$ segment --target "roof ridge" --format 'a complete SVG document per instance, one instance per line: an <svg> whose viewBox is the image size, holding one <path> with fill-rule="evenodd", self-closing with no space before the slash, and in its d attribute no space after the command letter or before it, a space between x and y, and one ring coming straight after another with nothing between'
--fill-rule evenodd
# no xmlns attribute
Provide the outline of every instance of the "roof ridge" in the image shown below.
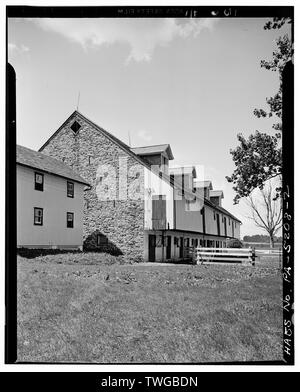
<svg viewBox="0 0 300 392"><path fill-rule="evenodd" d="M140 148L151 147L162 146L167 145L165 146L170 146L170 144L168 143L160 143L162 144L147 145L143 146L129 147L132 148Z"/></svg>
<svg viewBox="0 0 300 392"><path fill-rule="evenodd" d="M102 132L110 139L119 145L123 149L136 159L140 163L149 170L158 176L160 176L159 173L153 172L151 169L151 165L147 164L145 161L132 151L130 147L119 139L106 130L95 123L77 110L75 110L68 118L58 129L47 141L39 150L40 154L41 151L48 143L63 127L74 115L78 114L81 118L89 123L94 127ZM175 188L176 185L177 188L184 189L184 191L190 194L195 196L195 193L186 188L182 188L181 184L174 180L172 185L170 180L170 176L168 176L162 173L161 178L172 187ZM209 205L214 208L219 208L208 200L204 198L204 202L205 202ZM203 196L198 195L199 198L203 199ZM231 214L224 209L230 216ZM211 179L206 181L208 181L212 183ZM233 216L234 219L239 220ZM169 179L165 177L169 177Z"/></svg>
<svg viewBox="0 0 300 392"><path fill-rule="evenodd" d="M78 111L76 110L75 112L80 115L83 119L89 122L97 128L104 132L105 133L119 143L120 143L126 147L126 148L130 149L130 147L124 142L115 136L105 129L94 122L84 115Z"/></svg>

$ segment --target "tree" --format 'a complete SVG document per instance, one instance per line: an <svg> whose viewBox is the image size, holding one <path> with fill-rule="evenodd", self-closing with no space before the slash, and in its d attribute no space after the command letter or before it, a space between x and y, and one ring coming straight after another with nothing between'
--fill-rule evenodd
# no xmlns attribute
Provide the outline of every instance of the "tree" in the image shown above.
<svg viewBox="0 0 300 392"><path fill-rule="evenodd" d="M246 242L250 242L265 243L269 242L269 237L268 235L256 234L254 235L246 235L243 237L243 241ZM274 237L274 242L280 242L282 241L282 237L276 237L278 236Z"/></svg>
<svg viewBox="0 0 300 392"><path fill-rule="evenodd" d="M282 72L286 63L292 59L293 53L292 44L290 39L286 33L284 36L280 37L276 40L277 49L273 53L273 57L271 61L262 60L260 64L263 68L279 73L279 77L280 83L278 92L272 97L265 98L269 108L268 111L261 109L254 109L254 115L258 117L271 117L275 116L277 122L273 124L273 128L278 131L281 131L282 127L281 125L282 111Z"/></svg>
<svg viewBox="0 0 300 392"><path fill-rule="evenodd" d="M264 24L264 29L267 30L275 29L279 29L286 23L291 24L292 20L290 17L275 17L270 21L266 22L265 26Z"/></svg>
<svg viewBox="0 0 300 392"><path fill-rule="evenodd" d="M270 135L256 131L255 135L250 135L247 140L241 133L237 135L240 145L235 148L237 149L230 150L236 168L231 176L226 176L227 181L234 184L233 189L236 193L234 200L234 204L237 204L241 198L249 196L255 188L263 189L265 182L270 179L281 175L282 167L282 150L278 146L280 138L277 136ZM277 192L275 192L274 197L278 196L281 189L277 188Z"/></svg>
<svg viewBox="0 0 300 392"><path fill-rule="evenodd" d="M229 239L231 240L227 241L226 246L228 248L243 248L243 243L238 239Z"/></svg>
<svg viewBox="0 0 300 392"><path fill-rule="evenodd" d="M282 199L274 198L274 191L273 186L270 180L267 185L262 189L258 190L258 195L255 197L252 193L246 200L246 202L250 208L252 214L248 218L254 221L255 225L268 233L270 245L270 249L274 247L275 236L282 225Z"/></svg>
<svg viewBox="0 0 300 392"><path fill-rule="evenodd" d="M266 135L268 134L257 131L246 140L242 134L237 135L240 145L231 151L236 168L231 176L226 176L226 179L234 184L233 188L237 194L234 199L234 204L238 203L241 198L249 196L254 189L258 188L262 190L266 181L281 174L282 160L282 152L280 144L282 124L281 125L282 109L282 72L286 63L292 58L293 54L292 42L288 35L284 35L276 40L277 49L273 52L273 57L270 61L262 60L260 64L265 69L278 72L280 81L278 92L272 97L266 98L268 110L258 109L254 109L254 115L258 117L276 117L276 121L272 127L277 131L274 136ZM291 18L286 17L282 18L277 17L266 23L264 29L268 30L273 29L280 29L285 23L291 23ZM279 184L273 197L279 197L281 192L281 188Z"/></svg>

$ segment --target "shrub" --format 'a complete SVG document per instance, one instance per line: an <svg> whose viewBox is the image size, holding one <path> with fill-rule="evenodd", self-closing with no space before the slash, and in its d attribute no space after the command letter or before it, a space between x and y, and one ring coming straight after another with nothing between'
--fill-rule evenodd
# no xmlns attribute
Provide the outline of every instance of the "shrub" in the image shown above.
<svg viewBox="0 0 300 392"><path fill-rule="evenodd" d="M226 243L226 247L229 248L241 248L243 247L243 243L240 240L236 239L232 239L230 240Z"/></svg>

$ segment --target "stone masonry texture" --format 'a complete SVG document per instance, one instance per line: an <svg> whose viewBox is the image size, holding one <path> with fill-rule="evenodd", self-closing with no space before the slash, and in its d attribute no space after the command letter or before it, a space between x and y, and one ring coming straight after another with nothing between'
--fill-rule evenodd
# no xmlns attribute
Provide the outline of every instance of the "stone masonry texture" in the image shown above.
<svg viewBox="0 0 300 392"><path fill-rule="evenodd" d="M87 121L79 113L75 112L73 114L60 130L41 151L46 154L63 162L69 166L91 184L91 189L84 190L84 250L102 250L117 254L122 254L129 260L141 261L143 257L144 237L144 201L142 197L136 201L128 198L118 199L119 191L124 192L134 188L138 178L140 191L144 190L144 173L143 166L129 153ZM119 185L120 171L126 171L127 164L127 185ZM114 179L105 169L99 170L99 165L110 165L116 175ZM80 124L80 129L76 133L70 128L75 120ZM107 200L99 199L98 194L105 196L114 194L117 196ZM101 234L102 242L100 247L97 243L97 234ZM120 159L126 162L126 165L120 164ZM141 173L136 175L135 167Z"/></svg>

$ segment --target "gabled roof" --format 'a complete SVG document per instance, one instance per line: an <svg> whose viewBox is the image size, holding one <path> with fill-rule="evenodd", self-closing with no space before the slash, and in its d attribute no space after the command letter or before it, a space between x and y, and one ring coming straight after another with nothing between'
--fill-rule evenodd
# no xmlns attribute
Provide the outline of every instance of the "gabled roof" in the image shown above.
<svg viewBox="0 0 300 392"><path fill-rule="evenodd" d="M196 178L196 170L194 166L183 166L181 167L170 167L169 169L169 173L175 175L189 174L193 176L193 178Z"/></svg>
<svg viewBox="0 0 300 392"><path fill-rule="evenodd" d="M21 165L29 167L48 173L69 179L74 181L85 185L89 185L89 183L76 173L69 167L65 164L58 160L48 156L40 152L38 152L23 146L17 145L17 151L16 162Z"/></svg>
<svg viewBox="0 0 300 392"><path fill-rule="evenodd" d="M146 146L138 147L131 148L131 152L132 150L135 154L143 156L150 155L155 155L160 154L164 152L168 155L168 159L171 160L175 159L174 158L171 148L169 144L161 144L159 145Z"/></svg>
<svg viewBox="0 0 300 392"><path fill-rule="evenodd" d="M95 129L103 134L109 139L118 145L122 149L130 155L136 159L136 161L151 171L151 165L146 163L139 155L132 151L130 147L110 133L97 125L82 114L76 110L68 117L68 118L59 128L44 144L38 151L42 151L47 145L61 130L70 120L73 117L78 119L82 118L81 119L91 125ZM169 176L163 173L157 174L167 183L174 187L178 189L182 189L181 183L180 185L174 178L171 182ZM205 199L204 203L215 209L218 209L223 212L230 216L241 223L241 222L227 211L221 207L215 205L207 199ZM197 195L199 198L203 199L199 192L193 193L190 189L184 188L185 192L193 196ZM212 185L211 181L207 181L210 185L212 190Z"/></svg>
<svg viewBox="0 0 300 392"><path fill-rule="evenodd" d="M119 146L128 151L130 151L130 147L110 133L97 125L90 120L78 111L76 109L64 122L58 129L42 146L38 151L42 151L49 143L61 130L71 119L72 117L81 119L86 122L90 124L99 131L104 134L111 140L112 140L119 145Z"/></svg>
<svg viewBox="0 0 300 392"><path fill-rule="evenodd" d="M219 197L224 198L224 195L222 190L210 190L210 194L209 192L210 197Z"/></svg>
<svg viewBox="0 0 300 392"><path fill-rule="evenodd" d="M199 180L195 180L194 183L196 188L207 188L207 187L211 190L213 189L212 184L212 182L208 180L201 181Z"/></svg>
<svg viewBox="0 0 300 392"><path fill-rule="evenodd" d="M151 171L151 165L149 164L138 155L132 151L130 147L119 139L107 131L96 124L79 112L76 109L64 122L58 129L43 145L38 151L42 151L49 143L65 126L72 118L79 120L81 119L87 123L92 126L92 128L106 136L110 140L112 141L131 156L138 162L145 167ZM169 177L163 173L155 173L158 175L166 182L169 183ZM173 181L171 185L172 186L176 184L176 181ZM180 183L176 185L180 188Z"/></svg>

